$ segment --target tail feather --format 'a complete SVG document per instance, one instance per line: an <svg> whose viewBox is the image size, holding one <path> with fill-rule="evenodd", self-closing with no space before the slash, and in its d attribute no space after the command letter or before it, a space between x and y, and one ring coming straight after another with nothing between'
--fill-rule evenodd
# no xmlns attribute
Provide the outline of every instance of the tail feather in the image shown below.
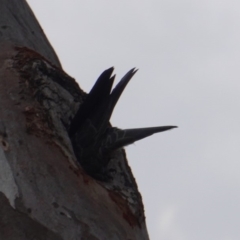
<svg viewBox="0 0 240 240"><path fill-rule="evenodd" d="M87 119L89 119L93 118L94 113L96 113L99 107L108 97L111 91L112 87L115 77L115 75L111 77L112 74L114 69L115 68L111 67L103 72L99 77L91 90L87 96L86 100L84 102L80 107L78 111L72 121L69 131L69 136L73 136Z"/></svg>
<svg viewBox="0 0 240 240"><path fill-rule="evenodd" d="M111 116L115 106L119 99L126 86L129 82L137 70L133 68L126 74L116 86L111 93L104 101L99 104L98 108L93 114L91 117L91 121L94 126L98 129L99 133L99 135L102 135L108 127Z"/></svg>
<svg viewBox="0 0 240 240"><path fill-rule="evenodd" d="M125 75L121 80L116 86L111 93L110 97L108 113L108 119L110 119L115 106L119 99L122 93L129 82L134 75L138 70L134 68L133 68L125 74Z"/></svg>
<svg viewBox="0 0 240 240"><path fill-rule="evenodd" d="M177 126L162 126L160 127L139 128L133 129L127 129L123 130L115 128L112 128L107 132L104 144L103 145L106 151L110 150L114 150L128 145L133 143L137 141L157 133L169 130L175 128L177 128Z"/></svg>

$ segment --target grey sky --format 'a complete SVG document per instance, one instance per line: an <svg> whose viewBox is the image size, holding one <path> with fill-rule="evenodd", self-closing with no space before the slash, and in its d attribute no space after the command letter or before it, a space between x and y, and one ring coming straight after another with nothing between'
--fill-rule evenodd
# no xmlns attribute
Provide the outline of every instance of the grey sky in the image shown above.
<svg viewBox="0 0 240 240"><path fill-rule="evenodd" d="M128 158L144 200L148 228L151 240L240 240L240 232L240 95L240 2L231 0L204 0L200 1L164 0L119 1L99 0L78 1L54 0L27 0L56 51L66 72L75 78L84 90L89 91L99 74L108 67L115 66L117 80L132 67L138 67L140 71L136 74L123 94L113 114L112 123L121 128L142 127L171 124L178 125L178 129L155 135L126 148Z"/></svg>

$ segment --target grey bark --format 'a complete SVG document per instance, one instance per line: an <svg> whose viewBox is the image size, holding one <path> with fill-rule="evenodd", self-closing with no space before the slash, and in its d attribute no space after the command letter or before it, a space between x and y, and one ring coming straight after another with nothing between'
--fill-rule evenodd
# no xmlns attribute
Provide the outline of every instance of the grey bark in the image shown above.
<svg viewBox="0 0 240 240"><path fill-rule="evenodd" d="M68 240L85 239L138 239L142 240L148 239L142 202L141 197L125 156L124 150L117 150L108 166L117 169L112 181L107 183L97 181L86 174L76 160L67 131L71 120L84 99L85 93L80 89L75 80L62 71L59 61L28 5L25 0L0 0L0 145L0 239L18 240L43 239L64 239Z"/></svg>
<svg viewBox="0 0 240 240"><path fill-rule="evenodd" d="M55 66L61 67L61 65L56 54L53 49L46 37L41 27L37 21L33 13L29 7L26 1L22 0L0 0L0 42L5 41L28 47L34 50L39 53L43 56L51 61Z"/></svg>

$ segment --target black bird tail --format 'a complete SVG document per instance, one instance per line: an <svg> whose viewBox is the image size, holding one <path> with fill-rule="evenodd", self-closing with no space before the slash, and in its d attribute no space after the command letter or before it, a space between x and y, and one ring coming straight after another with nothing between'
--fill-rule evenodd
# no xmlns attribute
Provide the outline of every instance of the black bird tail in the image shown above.
<svg viewBox="0 0 240 240"><path fill-rule="evenodd" d="M102 101L98 106L91 116L91 122L94 127L98 130L99 134L99 135L103 134L109 125L109 121L110 119L115 106L126 86L129 82L137 70L133 68L125 75L112 91L107 98Z"/></svg>
<svg viewBox="0 0 240 240"><path fill-rule="evenodd" d="M86 119L91 119L91 115L94 115L98 108L109 96L111 91L115 76L111 77L112 74L114 69L115 68L111 67L103 72L99 77L96 82L87 96L86 100L84 102L80 107L73 119L71 125L69 129L69 135L72 136L75 134L82 125Z"/></svg>
<svg viewBox="0 0 240 240"><path fill-rule="evenodd" d="M134 68L132 69L126 73L119 83L116 86L111 93L110 98L109 109L108 114L109 114L108 118L110 119L112 113L114 108L120 97L125 88L131 79L138 70Z"/></svg>
<svg viewBox="0 0 240 240"><path fill-rule="evenodd" d="M109 129L106 137L106 141L103 146L105 149L104 151L114 150L128 145L134 143L134 142L142 139L152 135L156 133L166 131L175 128L177 128L177 126L163 126L159 127L140 128L132 129L127 129L123 130L115 128L111 128Z"/></svg>
<svg viewBox="0 0 240 240"><path fill-rule="evenodd" d="M112 91L112 88L115 76L112 75L114 69L113 67L106 70L101 74L93 87L87 96L85 100L80 106L73 120L69 129L69 135L71 139L74 151L77 158L87 172L93 176L100 175L104 176L104 169L110 160L111 152L117 149L133 143L156 133L166 131L177 127L175 126L168 126L144 128L122 130L111 126L109 121L113 112L114 108L126 86L137 71L135 68L131 69L120 81Z"/></svg>

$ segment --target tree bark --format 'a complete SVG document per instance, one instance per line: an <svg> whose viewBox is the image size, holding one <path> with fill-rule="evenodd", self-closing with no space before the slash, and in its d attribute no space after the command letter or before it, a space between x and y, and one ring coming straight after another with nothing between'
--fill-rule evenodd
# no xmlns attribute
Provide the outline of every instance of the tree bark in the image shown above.
<svg viewBox="0 0 240 240"><path fill-rule="evenodd" d="M79 87L75 80L62 71L59 61L28 5L25 0L0 0L0 100L1 104L0 115L0 239L15 240L21 239L28 240L36 239L53 240L64 239L68 240L85 239L95 240L100 239L136 239L143 240L148 239L141 196L138 191L136 183L127 162L124 150L117 150L110 163L110 167L114 167L116 172L111 182L104 182L98 181L87 175L76 160L68 134L68 129L72 119L86 95Z"/></svg>

